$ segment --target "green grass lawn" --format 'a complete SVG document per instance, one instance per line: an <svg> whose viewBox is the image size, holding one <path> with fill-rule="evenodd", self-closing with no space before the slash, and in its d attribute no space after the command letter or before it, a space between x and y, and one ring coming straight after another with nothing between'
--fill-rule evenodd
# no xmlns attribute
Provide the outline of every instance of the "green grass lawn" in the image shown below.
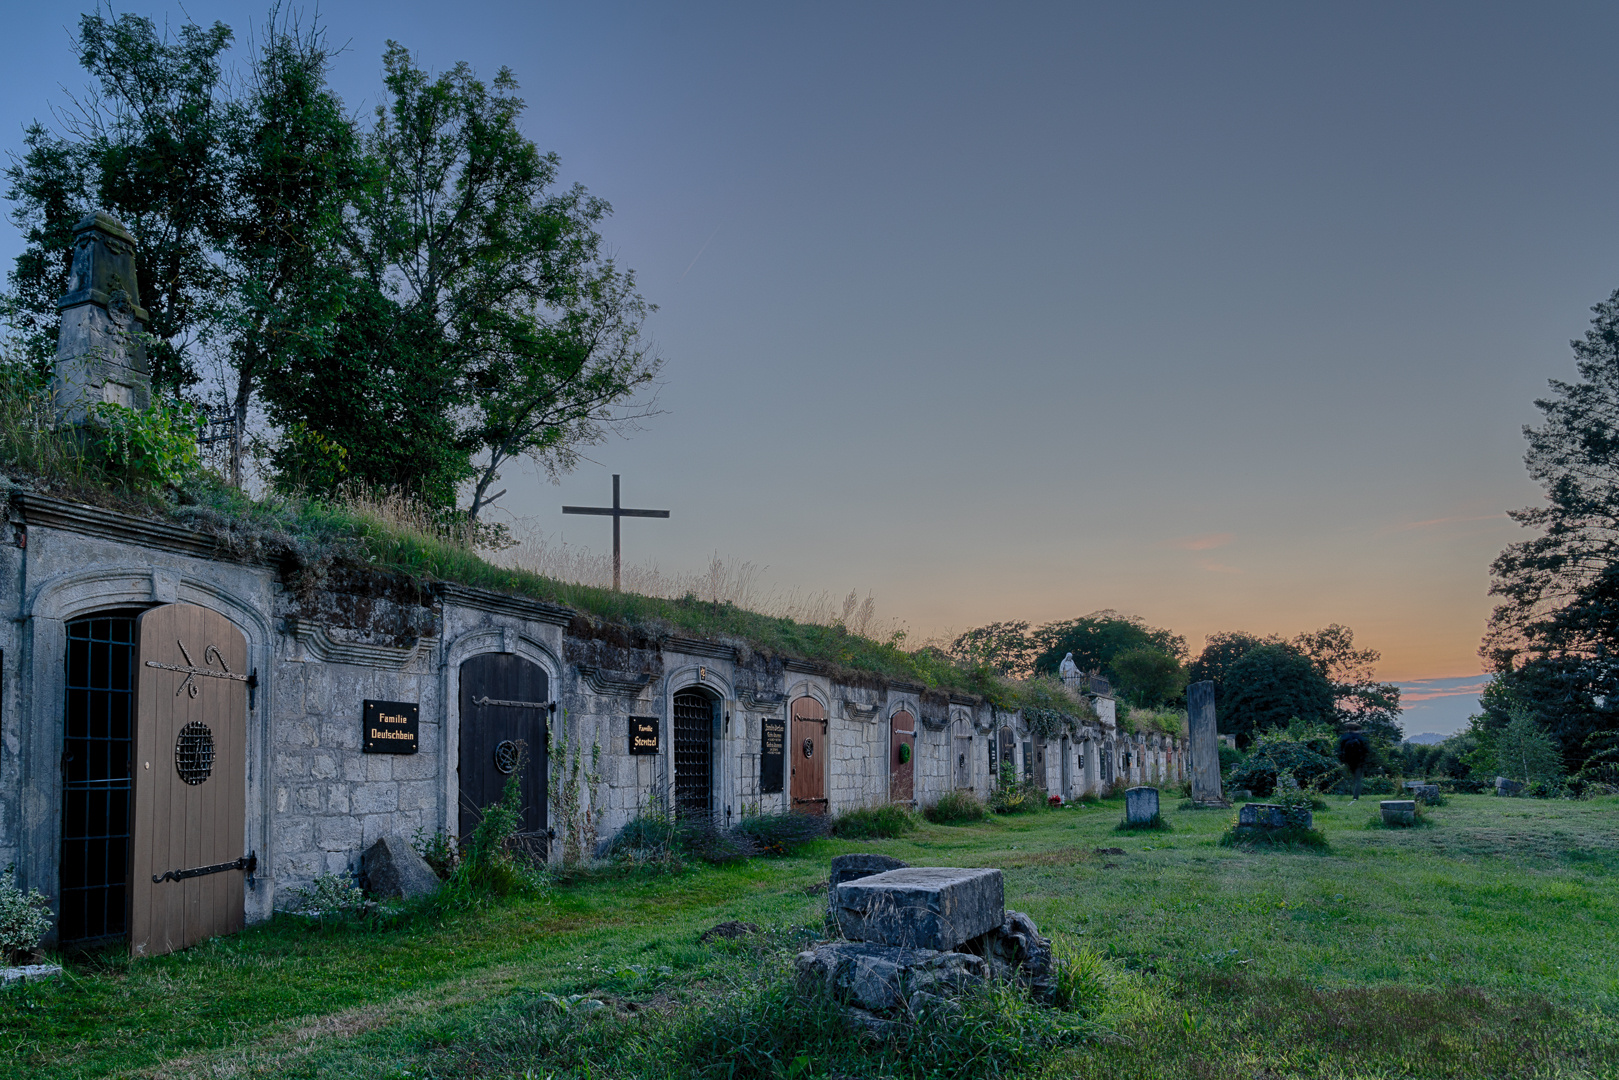
<svg viewBox="0 0 1619 1080"><path fill-rule="evenodd" d="M1012 1072L1051 1077L1619 1077L1619 799L1572 803L1457 796L1429 813L1432 827L1398 831L1369 828L1377 800L1335 800L1316 816L1331 845L1326 852L1217 847L1230 812L1167 810L1171 832L1116 833L1120 803L1002 818L964 827L925 826L901 841L820 842L798 857L671 873L606 871L556 886L546 895L384 931L355 926L316 930L290 917L155 961L75 961L63 980L0 992L0 1075L55 1077L145 1076L329 1077L692 1075L870 1076L923 1071L844 1039L819 1043L812 1023L770 1012L792 952L820 931L828 857L848 850L881 850L915 864L1002 867L1008 906L1030 913L1046 934L1066 934L1108 960L1110 995L1083 1041L1028 1051ZM732 918L765 926L762 939L710 947L696 942L703 929ZM732 1037L762 1048L772 1066L743 1069L724 1043ZM562 1014L548 995L598 997L609 1008ZM961 1064L960 1075L992 1068L981 1062Z"/></svg>

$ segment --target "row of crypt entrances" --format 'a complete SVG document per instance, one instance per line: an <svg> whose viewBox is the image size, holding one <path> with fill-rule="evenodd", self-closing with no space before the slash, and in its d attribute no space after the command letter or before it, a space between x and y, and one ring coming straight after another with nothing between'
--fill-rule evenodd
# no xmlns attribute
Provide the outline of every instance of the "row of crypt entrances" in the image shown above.
<svg viewBox="0 0 1619 1080"><path fill-rule="evenodd" d="M119 610L75 621L66 627L58 940L61 945L82 947L127 941L133 955L159 955L244 926L244 889L258 867L257 853L245 850L247 712L257 682L243 634L225 615L193 604L166 604L140 611ZM459 667L458 831L466 837L516 774L522 805L521 835L543 853L547 834L548 718L554 706L545 669L511 653L472 656ZM675 693L671 720L675 803L682 814L715 815L718 735L723 731L724 702L696 688ZM828 723L822 703L806 695L793 701L787 735L792 810L827 813ZM903 708L891 716L888 743L889 796L908 803L914 798L915 717Z"/></svg>

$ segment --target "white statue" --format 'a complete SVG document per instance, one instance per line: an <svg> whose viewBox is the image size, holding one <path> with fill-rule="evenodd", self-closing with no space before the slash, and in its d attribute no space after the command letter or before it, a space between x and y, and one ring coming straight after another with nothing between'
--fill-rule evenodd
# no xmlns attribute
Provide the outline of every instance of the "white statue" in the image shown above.
<svg viewBox="0 0 1619 1080"><path fill-rule="evenodd" d="M1071 650L1065 656L1059 666L1059 677L1066 683L1079 678L1080 673L1074 661Z"/></svg>

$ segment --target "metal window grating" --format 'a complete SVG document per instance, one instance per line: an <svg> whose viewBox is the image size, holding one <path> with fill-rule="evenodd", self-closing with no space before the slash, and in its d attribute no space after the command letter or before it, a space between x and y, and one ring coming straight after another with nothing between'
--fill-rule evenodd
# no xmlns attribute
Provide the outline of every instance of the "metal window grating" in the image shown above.
<svg viewBox="0 0 1619 1080"><path fill-rule="evenodd" d="M194 721L185 725L177 736L175 750L176 769L184 784L195 786L205 782L210 776L215 754L215 748L211 728L200 722Z"/></svg>
<svg viewBox="0 0 1619 1080"><path fill-rule="evenodd" d="M673 734L676 802L679 812L689 816L708 816L711 812L710 799L712 752L713 706L709 698L696 693L683 693L675 695Z"/></svg>
<svg viewBox="0 0 1619 1080"><path fill-rule="evenodd" d="M127 928L127 887L129 867L131 764L133 704L134 619L124 617L91 619L70 623L67 629L63 770L63 791L59 939L64 942L86 942L123 935Z"/></svg>

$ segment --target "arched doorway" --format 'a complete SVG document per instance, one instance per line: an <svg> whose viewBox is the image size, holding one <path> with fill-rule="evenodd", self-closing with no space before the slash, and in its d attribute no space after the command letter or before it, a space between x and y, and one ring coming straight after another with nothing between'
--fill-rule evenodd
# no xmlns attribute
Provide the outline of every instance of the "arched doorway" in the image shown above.
<svg viewBox="0 0 1619 1080"><path fill-rule="evenodd" d="M700 690L688 689L675 694L673 702L673 751L675 810L684 817L709 818L714 817L713 794L714 767L713 762L714 735L722 720L722 702Z"/></svg>
<svg viewBox="0 0 1619 1080"><path fill-rule="evenodd" d="M908 710L900 709L891 716L891 724L889 760L890 776L890 802L909 803L914 801L914 760L916 731L914 716Z"/></svg>
<svg viewBox="0 0 1619 1080"><path fill-rule="evenodd" d="M826 711L819 701L809 696L801 696L792 703L790 743L792 748L791 807L794 811L818 815L825 815L829 805L826 791L827 725Z"/></svg>
<svg viewBox="0 0 1619 1080"><path fill-rule="evenodd" d="M460 705L458 771L459 804L458 827L463 840L477 827L485 808L500 801L509 777L518 772L522 814L520 832L539 852L544 852L548 817L548 717L551 706L547 673L538 665L513 653L485 653L468 658L460 667Z"/></svg>

